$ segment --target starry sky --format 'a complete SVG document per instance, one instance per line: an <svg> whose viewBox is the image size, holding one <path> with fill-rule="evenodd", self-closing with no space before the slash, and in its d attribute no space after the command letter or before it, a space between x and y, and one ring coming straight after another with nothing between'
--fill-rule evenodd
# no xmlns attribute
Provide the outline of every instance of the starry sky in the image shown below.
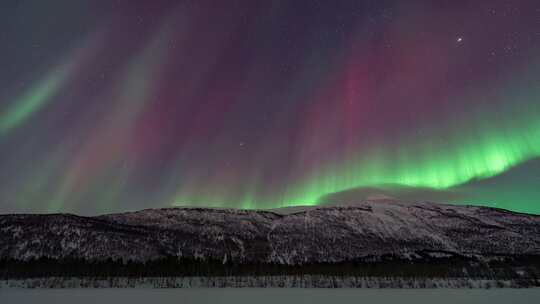
<svg viewBox="0 0 540 304"><path fill-rule="evenodd" d="M449 1L304 1L204 1L78 0L24 1L4 0L0 4L0 212L71 212L89 214L174 206L261 208L348 202L362 199L393 198L491 206L540 214L540 1Z"/></svg>

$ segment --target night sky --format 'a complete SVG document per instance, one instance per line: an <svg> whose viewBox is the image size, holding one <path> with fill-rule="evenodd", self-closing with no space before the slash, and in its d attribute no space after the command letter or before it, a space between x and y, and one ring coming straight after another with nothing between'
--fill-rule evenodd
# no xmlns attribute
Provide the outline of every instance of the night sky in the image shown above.
<svg viewBox="0 0 540 304"><path fill-rule="evenodd" d="M494 206L524 212L540 213L540 1L526 1L231 1L82 1L4 1L0 5L0 212L71 212L86 214L175 206L259 208L346 202L355 200L386 197Z"/></svg>

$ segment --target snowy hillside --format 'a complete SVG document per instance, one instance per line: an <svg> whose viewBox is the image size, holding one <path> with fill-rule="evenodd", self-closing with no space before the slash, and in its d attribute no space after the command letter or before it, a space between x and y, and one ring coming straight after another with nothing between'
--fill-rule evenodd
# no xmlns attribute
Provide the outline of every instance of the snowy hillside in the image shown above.
<svg viewBox="0 0 540 304"><path fill-rule="evenodd" d="M367 201L350 206L317 208L282 214L275 212L220 209L180 208L145 210L134 212L91 217L58 214L52 215L0 215L0 259L27 260L33 258L47 257L59 259L69 258L91 260L119 260L145 261L168 257L176 257L219 260L224 262L298 264L359 260L376 260L387 255L407 259L421 259L427 256L440 257L453 255L486 259L501 256L540 256L540 217L484 207L459 206L427 203L402 203L394 201Z"/></svg>

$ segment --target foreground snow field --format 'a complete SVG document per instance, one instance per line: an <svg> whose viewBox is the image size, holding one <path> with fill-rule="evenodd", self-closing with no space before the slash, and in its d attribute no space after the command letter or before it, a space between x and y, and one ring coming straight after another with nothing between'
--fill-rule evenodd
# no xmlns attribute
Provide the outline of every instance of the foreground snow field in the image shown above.
<svg viewBox="0 0 540 304"><path fill-rule="evenodd" d="M540 289L536 288L532 289L433 289L413 290L395 289L248 289L206 289L199 289L46 289L31 290L25 289L0 289L0 302L5 303L76 304L105 303L131 303L135 304L160 303L187 303L191 304L202 303L210 303L215 304L226 303L245 304L250 303L265 304L286 303L303 304L344 303L358 304L367 303L384 304L388 303L411 304L435 303L440 304L504 304L508 303L517 304L523 304L540 303Z"/></svg>

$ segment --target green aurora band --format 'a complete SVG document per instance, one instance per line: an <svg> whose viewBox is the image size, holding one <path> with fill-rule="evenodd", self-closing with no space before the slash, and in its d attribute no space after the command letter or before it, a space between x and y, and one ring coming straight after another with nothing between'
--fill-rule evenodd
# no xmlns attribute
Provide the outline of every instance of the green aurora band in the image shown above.
<svg viewBox="0 0 540 304"><path fill-rule="evenodd" d="M50 103L54 102L56 95L65 87L71 76L76 72L77 68L81 66L95 50L100 38L99 34L95 34L86 38L85 42L81 46L70 51L64 60L53 68L45 77L38 81L19 97L10 101L8 107L4 112L0 111L0 136L5 135L13 130L22 126L28 121L35 116Z"/></svg>
<svg viewBox="0 0 540 304"><path fill-rule="evenodd" d="M260 209L260 206L286 207L301 206L313 206L327 203L323 200L327 195L357 188L377 186L383 188L387 185L398 185L404 187L431 189L437 191L452 190L455 186L465 185L472 180L482 180L499 175L520 164L540 156L540 112L535 103L517 100L521 98L539 99L540 94L524 97L514 94L515 105L529 105L524 107L498 108L496 104L492 104L490 119L486 121L486 113L479 110L441 123L436 127L431 126L428 134L406 136L393 144L381 143L359 156L343 163L319 168L313 176L293 186L276 202L257 200L256 189L261 185L252 185L239 202L241 209ZM536 203L540 198L540 193L527 198L527 203L514 204L510 201L497 202L491 201L472 201L466 198L446 201L450 203L496 206L516 211L540 214L540 206ZM206 206L223 207L219 193L215 192L204 197L193 192L175 197L175 206L182 206L189 202L193 203L204 202ZM512 193L511 197L519 196L519 193Z"/></svg>
<svg viewBox="0 0 540 304"><path fill-rule="evenodd" d="M515 105L530 105L523 108L492 111L498 113L505 113L504 118L493 114L490 121L486 121L485 113L473 113L439 126L433 130L429 136L412 136L393 145L387 145L349 161L342 165L327 168L320 174L298 185L295 191L285 196L280 206L307 205L316 205L321 203L320 198L326 195L354 188L387 185L397 185L445 190L475 180L490 178L533 158L540 156L540 114L536 102L523 102L516 100ZM509 201L505 207L514 210L533 213L540 213L540 207L536 203L540 198L539 194L526 205L514 205ZM539 100L540 93L522 98ZM479 204L484 202L467 202Z"/></svg>
<svg viewBox="0 0 540 304"><path fill-rule="evenodd" d="M270 206L274 208L300 206L314 206L326 203L324 199L327 195L357 188L394 186L430 189L437 191L448 191L472 181L486 179L499 175L516 166L540 156L540 92L531 92L530 87L514 86L510 89L502 83L501 87L506 93L504 98L515 101L509 104L498 100L491 101L477 95L466 97L475 100L482 99L484 106L464 113L458 113L444 121L439 122L437 126L432 125L421 135L415 132L409 133L391 144L385 139L371 145L371 149L362 150L361 155L326 166L322 163L312 175L289 187L276 201L263 201L257 198L257 189L263 186L256 183L256 179L251 179L253 183L238 202L239 206L244 209L258 209L262 206ZM476 195L470 192L467 198L447 201L448 203L496 206L515 211L540 214L540 190L537 195L526 197L526 204L519 193L503 193L506 201L481 201L469 199ZM203 203L208 206L223 207L223 195L217 191L203 195L183 190L175 198L175 206ZM513 203L519 196L521 203L517 204Z"/></svg>
<svg viewBox="0 0 540 304"><path fill-rule="evenodd" d="M54 71L43 80L37 84L26 93L14 101L11 106L4 113L0 113L0 136L22 125L27 120L40 111L54 96L58 92L65 80L67 75L67 70L64 68L58 71Z"/></svg>

